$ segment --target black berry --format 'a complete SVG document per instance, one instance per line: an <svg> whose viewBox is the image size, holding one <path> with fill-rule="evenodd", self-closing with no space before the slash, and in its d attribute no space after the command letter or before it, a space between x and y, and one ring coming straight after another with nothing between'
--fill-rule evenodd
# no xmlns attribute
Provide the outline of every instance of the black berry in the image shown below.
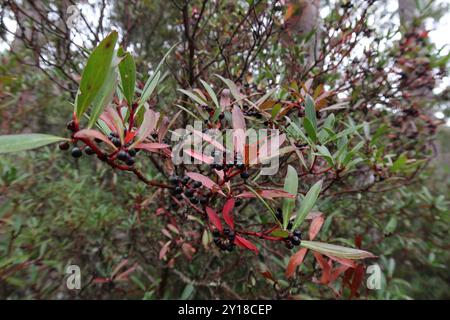
<svg viewBox="0 0 450 320"><path fill-rule="evenodd" d="M233 230L230 230L228 235L228 239L231 241L233 241L235 238L235 234Z"/></svg>
<svg viewBox="0 0 450 320"><path fill-rule="evenodd" d="M185 196L190 197L192 197L194 195L194 191L191 189L189 189L184 192Z"/></svg>
<svg viewBox="0 0 450 320"><path fill-rule="evenodd" d="M190 202L193 204L197 204L199 202L198 198L194 197L192 197L191 199L190 197Z"/></svg>
<svg viewBox="0 0 450 320"><path fill-rule="evenodd" d="M292 222L289 222L287 226L287 230L288 228L290 230L293 226Z"/></svg>
<svg viewBox="0 0 450 320"><path fill-rule="evenodd" d="M302 234L300 230L294 230L293 232L293 236L295 236L299 238L300 240L302 236Z"/></svg>
<svg viewBox="0 0 450 320"><path fill-rule="evenodd" d="M182 179L182 184L185 185L189 183L190 179L188 176L184 176Z"/></svg>
<svg viewBox="0 0 450 320"><path fill-rule="evenodd" d="M214 229L212 233L215 238L216 236L216 238L220 236L220 231L216 229Z"/></svg>
<svg viewBox="0 0 450 320"><path fill-rule="evenodd" d="M245 171L240 174L241 178L245 179L249 178L250 174L246 171Z"/></svg>
<svg viewBox="0 0 450 320"><path fill-rule="evenodd" d="M293 249L294 246L293 243L289 240L288 239L285 243L286 248L291 249Z"/></svg>
<svg viewBox="0 0 450 320"><path fill-rule="evenodd" d="M183 191L183 189L179 186L177 186L174 190L175 194L181 194Z"/></svg>
<svg viewBox="0 0 450 320"><path fill-rule="evenodd" d="M136 154L136 150L134 149L130 149L132 150L128 150L129 155L132 157L134 157Z"/></svg>
<svg viewBox="0 0 450 320"><path fill-rule="evenodd" d="M227 227L226 226L223 230L224 235L228 236L230 234L231 230Z"/></svg>
<svg viewBox="0 0 450 320"><path fill-rule="evenodd" d="M66 141L62 142L59 145L59 149L62 150L68 150L70 146L68 142Z"/></svg>
<svg viewBox="0 0 450 320"><path fill-rule="evenodd" d="M175 175L171 175L169 178L169 182L173 184L178 184L179 180L179 178Z"/></svg>
<svg viewBox="0 0 450 320"><path fill-rule="evenodd" d="M196 188L196 189L202 186L202 183L198 181L195 181L192 186L194 187L192 188Z"/></svg>
<svg viewBox="0 0 450 320"><path fill-rule="evenodd" d="M127 152L123 150L122 150L118 152L117 157L120 160L126 162L128 160L129 156Z"/></svg>
<svg viewBox="0 0 450 320"><path fill-rule="evenodd" d="M113 137L111 140L111 142L115 145L113 146L119 147L121 146L121 142L119 138Z"/></svg>
<svg viewBox="0 0 450 320"><path fill-rule="evenodd" d="M75 122L72 120L68 122L67 125L67 129L71 131L74 131L75 129Z"/></svg>
<svg viewBox="0 0 450 320"><path fill-rule="evenodd" d="M300 245L301 241L299 237L295 236L294 235L291 239L292 244L296 246Z"/></svg>
<svg viewBox="0 0 450 320"><path fill-rule="evenodd" d="M126 162L127 165L130 166L134 165L135 161L133 158L129 157Z"/></svg>
<svg viewBox="0 0 450 320"><path fill-rule="evenodd" d="M245 169L245 164L243 163L239 163L236 165L237 169L241 170Z"/></svg>
<svg viewBox="0 0 450 320"><path fill-rule="evenodd" d="M71 152L71 154L74 158L78 158L81 157L82 153L82 152L78 147L74 147Z"/></svg>
<svg viewBox="0 0 450 320"><path fill-rule="evenodd" d="M207 204L208 201L206 197L201 197L200 199L200 203L203 204Z"/></svg>
<svg viewBox="0 0 450 320"><path fill-rule="evenodd" d="M88 155L93 155L95 153L92 149L91 147L87 146L84 148L85 153Z"/></svg>

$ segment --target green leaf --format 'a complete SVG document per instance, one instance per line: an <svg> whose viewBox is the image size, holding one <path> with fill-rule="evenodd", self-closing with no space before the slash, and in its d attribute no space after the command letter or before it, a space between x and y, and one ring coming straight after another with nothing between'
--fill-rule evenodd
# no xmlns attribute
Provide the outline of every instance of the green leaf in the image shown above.
<svg viewBox="0 0 450 320"><path fill-rule="evenodd" d="M315 128L308 118L304 118L303 121L303 125L306 132L309 138L315 143L317 142L316 128L315 130Z"/></svg>
<svg viewBox="0 0 450 320"><path fill-rule="evenodd" d="M57 142L61 141L68 140L68 139L56 136L44 134L17 134L13 135L6 135L0 136L0 154L16 152L21 151L28 150L36 148Z"/></svg>
<svg viewBox="0 0 450 320"><path fill-rule="evenodd" d="M270 234L271 236L276 237L288 238L289 234L289 232L285 230L277 229L273 231Z"/></svg>
<svg viewBox="0 0 450 320"><path fill-rule="evenodd" d="M191 297L193 293L195 288L194 287L194 286L190 283L186 285L183 291L180 299L182 300L186 300L190 298Z"/></svg>
<svg viewBox="0 0 450 320"><path fill-rule="evenodd" d="M239 91L239 90L234 82L229 79L224 78L221 76L217 74L214 75L216 76L222 80L227 86L230 90L231 93L238 102L239 105L243 104L242 103L241 101L243 97Z"/></svg>
<svg viewBox="0 0 450 320"><path fill-rule="evenodd" d="M392 234L395 230L397 226L397 221L396 217L391 217L389 221L386 225L384 229L384 233L387 234Z"/></svg>
<svg viewBox="0 0 450 320"><path fill-rule="evenodd" d="M151 95L156 87L159 81L161 74L160 70L153 75L155 76L150 77L147 81L142 92L139 104L138 110L141 108Z"/></svg>
<svg viewBox="0 0 450 320"><path fill-rule="evenodd" d="M289 165L287 171L284 183L284 191L288 192L296 197L298 190L298 176L297 171L293 167ZM285 198L283 200L282 212L283 214L283 228L286 229L293 210L295 205L295 199Z"/></svg>
<svg viewBox="0 0 450 320"><path fill-rule="evenodd" d="M271 112L271 119L275 119L277 115L278 115L280 111L282 106L280 106L282 105L277 103L277 104L274 105Z"/></svg>
<svg viewBox="0 0 450 320"><path fill-rule="evenodd" d="M88 128L92 128L103 111L108 105L112 100L115 91L117 86L117 73L115 68L110 68L110 70L107 79L104 84L99 93L94 100L92 109L88 124Z"/></svg>
<svg viewBox="0 0 450 320"><path fill-rule="evenodd" d="M186 95L190 98L197 103L201 105L206 105L207 103L207 102L203 100L203 99L191 92L183 89L178 89L178 91L179 91Z"/></svg>
<svg viewBox="0 0 450 320"><path fill-rule="evenodd" d="M220 105L217 97L214 91L210 85L204 81L202 80L200 80L202 84L206 90L213 101L216 107L216 108L220 108Z"/></svg>
<svg viewBox="0 0 450 320"><path fill-rule="evenodd" d="M314 131L317 131L317 126L316 111L314 101L310 95L306 95L305 104L305 113L306 119L308 119L311 123L314 129Z"/></svg>
<svg viewBox="0 0 450 320"><path fill-rule="evenodd" d="M251 187L247 185L246 184L246 188L250 190L253 194L254 193L256 197L260 200L269 211L272 215L275 221L278 222L278 220L274 211L270 205L262 198L258 192Z"/></svg>
<svg viewBox="0 0 450 320"><path fill-rule="evenodd" d="M322 185L322 180L320 180L313 185L307 193L303 200L301 203L299 210L297 211L297 215L294 222L293 229L295 229L301 225L304 220L315 204L319 195L321 191Z"/></svg>
<svg viewBox="0 0 450 320"><path fill-rule="evenodd" d="M391 168L391 171L394 172L400 171L406 164L407 160L407 158L405 154L402 154L401 156L396 159Z"/></svg>
<svg viewBox="0 0 450 320"><path fill-rule="evenodd" d="M100 43L92 52L83 71L79 87L75 101L76 111L76 115L78 120L87 109L99 92L105 81L112 64L114 53L114 49L118 36L117 32L113 31L103 40Z"/></svg>
<svg viewBox="0 0 450 320"><path fill-rule="evenodd" d="M300 245L311 250L315 251L328 256L339 257L337 258L354 259L352 260L368 258L376 257L372 253L362 250L345 247L338 245L331 244L315 241L310 241L302 240Z"/></svg>
<svg viewBox="0 0 450 320"><path fill-rule="evenodd" d="M134 59L130 53L126 52L124 57L119 65L119 69L120 73L122 87L124 95L129 105L133 104L133 99L135 90L136 74L136 67ZM119 54L122 55L123 48L119 48Z"/></svg>
<svg viewBox="0 0 450 320"><path fill-rule="evenodd" d="M329 165L332 166L334 165L334 160L331 154L326 146L322 146L318 145L316 147L319 152L319 155L323 156L326 160Z"/></svg>

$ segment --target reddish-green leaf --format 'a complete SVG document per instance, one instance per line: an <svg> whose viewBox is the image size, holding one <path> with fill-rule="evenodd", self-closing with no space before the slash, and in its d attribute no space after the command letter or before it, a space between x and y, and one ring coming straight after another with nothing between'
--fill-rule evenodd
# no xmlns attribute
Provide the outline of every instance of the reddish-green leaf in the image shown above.
<svg viewBox="0 0 450 320"><path fill-rule="evenodd" d="M256 253L258 253L258 250L256 246L252 243L246 239L240 236L236 235L235 239L235 243L239 246L253 251Z"/></svg>
<svg viewBox="0 0 450 320"><path fill-rule="evenodd" d="M235 204L235 200L232 198L231 198L227 200L222 210L222 212L225 222L229 225L231 229L234 229L234 220L232 216L232 211L234 208Z"/></svg>
<svg viewBox="0 0 450 320"><path fill-rule="evenodd" d="M219 217L214 209L210 208L211 207L206 207L206 211L209 219L214 226L220 231L222 232L223 230L222 224Z"/></svg>
<svg viewBox="0 0 450 320"><path fill-rule="evenodd" d="M307 249L305 248L301 248L301 249L291 256L288 266L285 274L287 278L292 277L297 267L298 266L302 263L307 252Z"/></svg>

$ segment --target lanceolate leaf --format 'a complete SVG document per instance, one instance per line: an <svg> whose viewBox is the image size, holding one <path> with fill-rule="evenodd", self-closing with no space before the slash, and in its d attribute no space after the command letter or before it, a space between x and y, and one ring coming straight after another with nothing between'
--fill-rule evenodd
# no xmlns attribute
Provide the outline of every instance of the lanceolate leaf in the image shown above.
<svg viewBox="0 0 450 320"><path fill-rule="evenodd" d="M283 201L282 211L283 213L283 228L286 229L295 204L295 199L298 189L298 178L297 171L293 167L289 165L287 171L284 184L284 191L290 193L294 198L285 198Z"/></svg>
<svg viewBox="0 0 450 320"><path fill-rule="evenodd" d="M79 131L73 136L76 138L87 138L92 139L96 138L101 140L110 145L114 150L117 149L112 143L105 135L98 131L91 129L84 129Z"/></svg>
<svg viewBox="0 0 450 320"><path fill-rule="evenodd" d="M194 172L187 172L186 175L187 176L193 180L201 182L203 186L213 191L215 191L224 196L226 195L221 191L219 186L213 181L210 178L198 173Z"/></svg>
<svg viewBox="0 0 450 320"><path fill-rule="evenodd" d="M131 106L133 99L135 90L136 74L136 68L134 60L131 54L127 52L125 56L119 65L120 74L122 87L124 95L129 105Z"/></svg>
<svg viewBox="0 0 450 320"><path fill-rule="evenodd" d="M232 229L234 229L234 220L232 214L235 204L235 200L232 198L231 198L227 200L222 210L223 217L225 221L230 227Z"/></svg>
<svg viewBox="0 0 450 320"><path fill-rule="evenodd" d="M256 246L252 243L246 239L240 236L236 235L235 240L235 242L237 245L242 247L253 251L256 253L258 253L258 250Z"/></svg>
<svg viewBox="0 0 450 320"><path fill-rule="evenodd" d="M221 76L216 74L216 76L222 80L228 87L229 88L231 93L238 102L238 104L242 104L241 103L242 96L234 82Z"/></svg>
<svg viewBox="0 0 450 320"><path fill-rule="evenodd" d="M256 191L261 197L266 199L281 198L290 198L294 199L296 197L290 193L283 190L274 189L270 189L268 190L258 190ZM257 196L252 192L246 191L236 196L236 198L256 198Z"/></svg>
<svg viewBox="0 0 450 320"><path fill-rule="evenodd" d="M208 103L200 97L189 91L182 89L178 89L178 91L179 91L186 95L190 98L195 102L201 105L204 105Z"/></svg>
<svg viewBox="0 0 450 320"><path fill-rule="evenodd" d="M345 247L338 245L331 244L320 242L314 241L310 241L302 240L301 245L303 247L320 253L329 256L340 258L356 260L357 259L373 258L375 257L372 253L362 250L351 248Z"/></svg>
<svg viewBox="0 0 450 320"><path fill-rule="evenodd" d="M159 113L157 113L150 109L149 109L145 111L144 115L144 119L141 125L137 134L137 138L135 142L133 143L131 147L135 146L141 142L150 135L155 128L159 117Z"/></svg>
<svg viewBox="0 0 450 320"><path fill-rule="evenodd" d="M210 221L218 230L222 232L223 230L222 224L219 217L216 212L216 211L209 207L206 207L206 211Z"/></svg>
<svg viewBox="0 0 450 320"><path fill-rule="evenodd" d="M159 81L161 74L159 70L155 75L149 78L146 83L142 92L139 104L138 111L150 97L157 85Z"/></svg>
<svg viewBox="0 0 450 320"><path fill-rule="evenodd" d="M14 135L6 135L0 136L0 154L16 152L21 151L28 150L36 148L57 142L63 141L68 139L56 136L44 134L16 134Z"/></svg>
<svg viewBox="0 0 450 320"><path fill-rule="evenodd" d="M317 131L317 126L316 111L314 101L311 96L307 95L305 101L305 115L308 120L309 120L315 131Z"/></svg>
<svg viewBox="0 0 450 320"><path fill-rule="evenodd" d="M213 157L199 153L194 150L189 149L185 149L184 152L190 156L201 161L207 164L212 164L214 161Z"/></svg>
<svg viewBox="0 0 450 320"><path fill-rule="evenodd" d="M76 107L76 115L78 120L87 109L99 92L103 85L107 77L111 67L114 54L114 49L118 36L117 32L113 31L94 49L89 58L83 72L79 88L77 93L75 105Z"/></svg>
<svg viewBox="0 0 450 320"><path fill-rule="evenodd" d="M116 68L111 67L106 80L100 91L93 101L93 105L89 120L88 127L89 128L93 127L97 121L98 118L111 101L117 86L117 75Z"/></svg>
<svg viewBox="0 0 450 320"><path fill-rule="evenodd" d="M307 249L305 248L301 248L300 250L293 255L291 257L285 274L288 278L293 276L297 266L301 265L307 252Z"/></svg>
<svg viewBox="0 0 450 320"><path fill-rule="evenodd" d="M301 203L299 210L298 210L296 218L294 222L293 229L295 229L299 227L313 207L320 193L322 186L322 179L314 184L308 192L305 197Z"/></svg>

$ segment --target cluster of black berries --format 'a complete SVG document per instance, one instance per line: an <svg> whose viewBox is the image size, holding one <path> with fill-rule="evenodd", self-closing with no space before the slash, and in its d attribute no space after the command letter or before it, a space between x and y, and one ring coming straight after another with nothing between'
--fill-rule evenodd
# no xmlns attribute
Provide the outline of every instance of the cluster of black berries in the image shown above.
<svg viewBox="0 0 450 320"><path fill-rule="evenodd" d="M223 234L221 234L219 230L215 229L213 232L213 236L214 238L213 240L217 247L223 251L229 251L229 252L233 251L233 250L235 246L234 239L235 241L235 232L227 227L226 226L223 230Z"/></svg>
<svg viewBox="0 0 450 320"><path fill-rule="evenodd" d="M300 245L301 241L301 232L298 230L294 230L293 232L289 234L289 237L285 239L285 244L288 249L293 249L295 245L296 246ZM277 210L276 217L282 224L283 220L282 211L279 207ZM288 230L292 229L293 225L290 221L287 226Z"/></svg>
<svg viewBox="0 0 450 320"><path fill-rule="evenodd" d="M169 176L169 182L176 186L172 191L172 195L174 195L177 199L182 200L182 193L189 199L192 204L196 204L200 203L203 204L207 204L208 200L205 196L201 195L201 193L199 189L202 185L202 183L198 181L191 182L191 180L189 177L185 176L181 178L175 175Z"/></svg>
<svg viewBox="0 0 450 320"><path fill-rule="evenodd" d="M210 165L212 169L220 170L229 169L234 167L239 170L242 171L240 175L243 180L248 179L250 175L246 169L246 167L245 163L243 163L242 155L241 154L237 154L235 155L233 163L226 163L227 157L227 151L221 152L217 150L216 150L211 153L211 155L214 159L214 163Z"/></svg>
<svg viewBox="0 0 450 320"><path fill-rule="evenodd" d="M255 117L259 119L263 117L262 116L261 113L257 110L253 109L249 109L247 108L249 107L244 105L244 109L248 109L243 113L247 116L251 116Z"/></svg>
<svg viewBox="0 0 450 320"><path fill-rule="evenodd" d="M82 156L82 151L79 147L75 146L76 147L73 147L71 151L71 155L75 158L78 158ZM59 144L59 149L64 151L69 149L70 147L70 146L69 142L65 141ZM95 153L89 146L85 146L87 147L84 147L84 150L87 155L91 155Z"/></svg>
<svg viewBox="0 0 450 320"><path fill-rule="evenodd" d="M300 231L298 230L294 230L285 241L285 244L286 248L291 249L295 248L293 247L295 246L299 246L301 243L301 237L302 235Z"/></svg>

